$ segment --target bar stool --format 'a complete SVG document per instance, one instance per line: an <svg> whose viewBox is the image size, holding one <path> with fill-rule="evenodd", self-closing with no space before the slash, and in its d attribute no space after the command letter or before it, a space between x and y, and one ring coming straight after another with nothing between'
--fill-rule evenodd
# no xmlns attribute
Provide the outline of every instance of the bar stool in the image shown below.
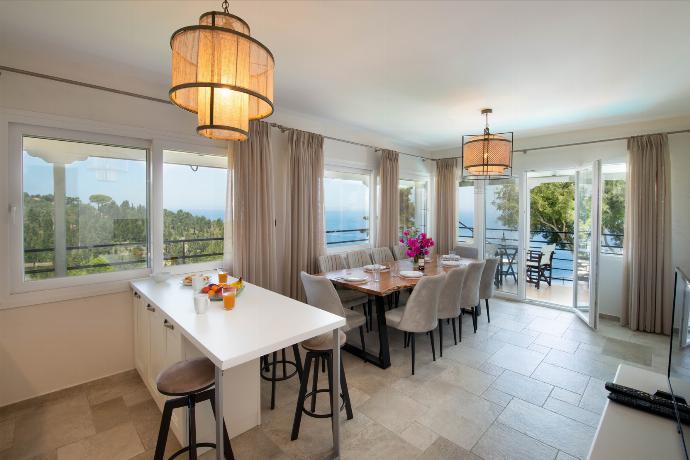
<svg viewBox="0 0 690 460"><path fill-rule="evenodd" d="M269 362L269 356L265 355L261 357L261 366L260 375L262 379L271 382L271 399L270 408L272 411L275 407L275 400L276 382L283 381L293 377L296 374L301 382L302 376L302 366L300 353L297 344L293 344L292 348L294 356L294 361L287 360L285 348L281 349L281 359L279 360L277 355L278 351L273 351L271 360ZM287 369L288 365L294 367L294 370L288 374ZM277 376L277 369L279 364L281 364L281 373Z"/></svg>
<svg viewBox="0 0 690 460"><path fill-rule="evenodd" d="M333 416L332 382L333 378L333 363L332 359L333 347L332 333L325 334L311 338L301 343L302 347L307 351L297 403L291 436L291 440L296 440L299 435L302 413L315 418L328 418ZM340 365L340 379L342 391L340 395L344 403L339 407L339 411L344 407L349 421L353 416L342 359ZM330 413L316 413L316 398L319 393L329 393ZM326 364L328 380L328 388L318 389L319 360ZM307 394L307 388L310 371L313 365L312 391ZM339 331L341 349L346 344L346 333ZM310 411L304 407L307 398L310 398Z"/></svg>
<svg viewBox="0 0 690 460"><path fill-rule="evenodd" d="M196 358L175 363L163 371L157 378L157 388L160 393L169 396L177 396L177 398L167 400L164 405L160 428L154 456L154 460L163 460L173 409L188 406L188 441L189 445L178 450L168 459L171 460L185 452L189 452L189 460L197 460L197 447L216 447L216 443L196 443L196 428L195 405L209 399L214 415L216 410L214 395L214 364L206 358ZM223 421L225 460L234 460L234 458L225 423Z"/></svg>

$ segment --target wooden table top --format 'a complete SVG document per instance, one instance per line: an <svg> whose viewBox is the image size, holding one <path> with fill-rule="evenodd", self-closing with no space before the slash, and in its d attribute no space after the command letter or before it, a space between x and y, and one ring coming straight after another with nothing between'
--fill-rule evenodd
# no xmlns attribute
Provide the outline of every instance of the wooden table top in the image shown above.
<svg viewBox="0 0 690 460"><path fill-rule="evenodd" d="M336 285L376 296L385 296L394 292L413 287L417 284L418 279L403 278L397 274L401 271L409 270L413 270L413 264L411 259L396 261L384 264L389 266L389 270L380 272L380 282L373 281L374 274L359 268L355 268L347 270L340 270L318 274L328 278ZM455 266L445 266L441 265L440 256L435 256L431 262L425 262L424 276L429 276L444 273L450 269L457 267ZM348 270L352 276L359 276L366 277L369 281L360 283L355 283L347 282L343 278ZM465 264L474 261L474 259L461 259Z"/></svg>

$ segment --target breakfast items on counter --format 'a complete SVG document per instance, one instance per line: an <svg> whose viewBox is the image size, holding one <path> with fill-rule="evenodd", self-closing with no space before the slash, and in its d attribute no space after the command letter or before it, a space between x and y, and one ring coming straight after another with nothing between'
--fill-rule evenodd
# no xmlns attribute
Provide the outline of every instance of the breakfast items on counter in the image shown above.
<svg viewBox="0 0 690 460"><path fill-rule="evenodd" d="M186 275L183 279L183 284L186 286L191 286L192 284L192 280L195 275L193 274L189 274L191 275ZM210 279L208 276L204 275L202 277L204 284L208 283Z"/></svg>
<svg viewBox="0 0 690 460"><path fill-rule="evenodd" d="M239 295L245 286L245 284L241 277L237 280L230 284L222 283L211 283L201 289L202 293L208 294L209 299L215 301L219 301L223 299L223 295L224 291L234 290L236 294L234 295Z"/></svg>

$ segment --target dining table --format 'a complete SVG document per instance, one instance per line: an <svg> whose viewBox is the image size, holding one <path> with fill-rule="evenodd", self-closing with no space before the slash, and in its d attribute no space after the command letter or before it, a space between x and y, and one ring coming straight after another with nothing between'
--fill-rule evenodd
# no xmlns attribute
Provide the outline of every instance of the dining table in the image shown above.
<svg viewBox="0 0 690 460"><path fill-rule="evenodd" d="M374 297L379 344L378 356L347 342L343 349L381 368L385 369L391 366L388 333L385 316L385 299L392 294L405 290L413 289L420 278L410 278L400 275L400 272L416 270L411 259L403 259L384 263L385 269L379 272L379 280L375 281L375 273L362 267L332 271L318 274L329 278L337 287L350 289L367 294ZM465 265L475 259L459 258L454 265L446 265L442 260L440 255L430 257L424 264L423 276L430 276L444 273L450 269ZM346 281L345 277L361 277L366 281L356 282Z"/></svg>

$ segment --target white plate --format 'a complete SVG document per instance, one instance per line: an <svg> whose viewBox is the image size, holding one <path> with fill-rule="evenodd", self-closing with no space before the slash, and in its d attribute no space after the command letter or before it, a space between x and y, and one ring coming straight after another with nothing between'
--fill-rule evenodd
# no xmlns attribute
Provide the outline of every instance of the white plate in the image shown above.
<svg viewBox="0 0 690 460"><path fill-rule="evenodd" d="M370 265L365 265L363 268L364 271L375 271L373 270L385 271L389 270L389 267L379 264L374 264Z"/></svg>
<svg viewBox="0 0 690 460"><path fill-rule="evenodd" d="M400 270L399 275L404 278L408 278L417 279L422 277L423 273L420 271L401 271Z"/></svg>
<svg viewBox="0 0 690 460"><path fill-rule="evenodd" d="M350 283L362 283L368 281L368 278L364 277L356 276L346 276L342 278L344 279L343 280Z"/></svg>
<svg viewBox="0 0 690 460"><path fill-rule="evenodd" d="M443 260L442 263L443 266L459 266L463 264L461 261L457 260Z"/></svg>

